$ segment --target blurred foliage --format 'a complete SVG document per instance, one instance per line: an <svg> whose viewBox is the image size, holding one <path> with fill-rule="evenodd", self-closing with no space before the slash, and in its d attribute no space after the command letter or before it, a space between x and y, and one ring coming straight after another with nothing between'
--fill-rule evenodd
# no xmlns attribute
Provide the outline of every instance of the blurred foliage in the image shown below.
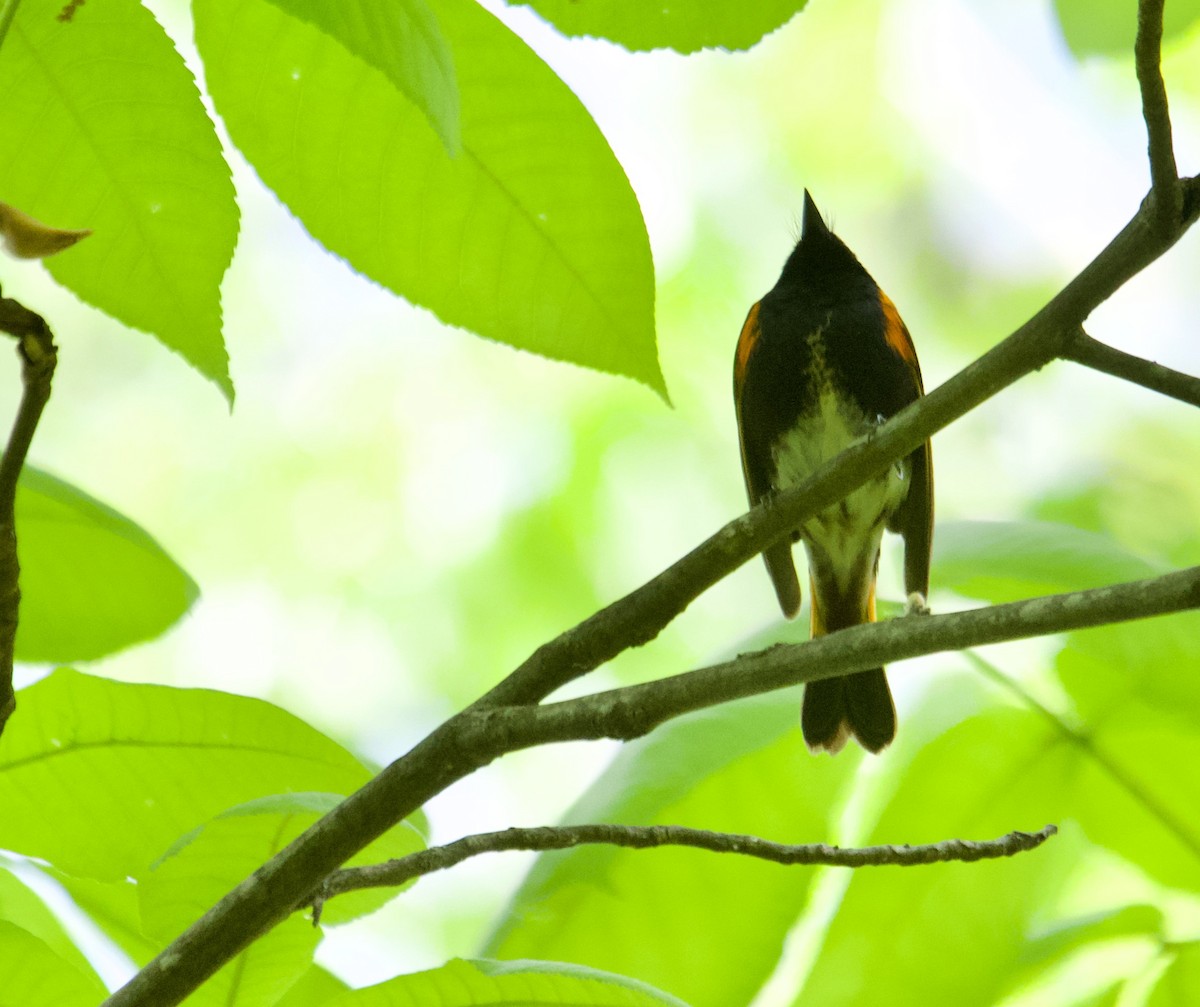
<svg viewBox="0 0 1200 1007"><path fill-rule="evenodd" d="M66 297L37 265L4 264L4 290L48 315L63 349L55 396L34 446L58 472L153 525L155 536L72 485L31 469L18 497L24 593L19 653L27 662L102 661L84 673L25 666L19 709L0 744L0 934L8 994L24 1003L89 1003L373 771L353 750L388 761L551 637L651 576L744 509L729 388L732 349L747 307L771 285L794 238L805 186L906 315L932 388L1021 323L1122 225L1145 191L1144 140L1129 60L1072 60L1129 51L1135 4L961 0L632 4L537 2L492 14L464 0L174 2L77 5L24 0L0 54L0 198L58 226L93 226L96 237L46 263L51 276L106 316ZM1200 617L1187 614L895 667L902 732L884 758L813 759L802 749L791 691L675 721L602 765L572 750L515 757L429 807L435 838L547 820L685 823L791 841L913 843L1059 825L1062 833L1039 851L1007 861L851 872L779 866L687 850L584 849L465 865L405 890L333 900L318 931L298 915L227 967L188 1002L254 1005L537 1003L742 1005L1175 1005L1200 1000L1199 656ZM1200 437L1192 410L1056 363L939 435L934 607L941 610L1135 578L1197 561ZM803 620L783 625L757 561L702 596L660 638L601 669L594 684L646 680L807 633ZM1088 321L1094 336L1195 373L1196 243L1191 237ZM1197 4L1168 0L1166 66L1181 165L1196 170ZM148 330L231 394L228 343L240 401L233 417L122 325ZM400 855L426 842L419 822L385 835L362 861ZM672 391L673 411L634 385L542 359L568 360ZM884 552L881 612L898 613L898 565ZM431 316L540 355L520 354L442 325Z"/></svg>
<svg viewBox="0 0 1200 1007"><path fill-rule="evenodd" d="M866 1005L884 988L891 1003L1006 1004L1063 960L1121 938L1163 939L1165 903L1150 905L1158 889L1149 881L1132 894L1095 897L1106 921L1070 921L1055 909L1071 879L1093 872L1089 843L1109 849L1164 886L1191 893L1200 888L1200 831L1193 811L1200 796L1192 774L1168 771L1200 758L1200 705L1192 682L1177 670L1194 662L1195 616L1071 633L1057 663L1066 705L1056 712L1040 704L1021 682L992 667L985 678L1001 682L1020 705L955 698L960 723L928 738L930 711L914 710L857 820L873 821L858 838L871 843L926 842L947 836L988 837L1056 821L1064 831L1038 855L978 864L945 864L919 870L855 870L809 967L795 1003ZM566 958L644 976L695 1005L719 1005L747 998L737 981L761 982L753 941L777 951L808 902L797 875L821 871L711 862L692 851L668 851L659 861L632 851L583 849L542 856L504 917L488 953ZM567 819L691 823L779 838L837 836L860 779L837 762L806 758L793 728L797 698L779 695L687 718L626 749ZM1096 535L1043 524L961 523L942 528L932 580L967 596L992 602L1147 575L1148 565ZM734 906L696 932L685 925L714 905ZM1095 706L1107 683L1125 686L1109 713ZM1163 692L1160 713L1145 705ZM1085 673L1079 675L1079 653L1088 655ZM667 936L678 934L686 953Z"/></svg>
<svg viewBox="0 0 1200 1007"><path fill-rule="evenodd" d="M1101 465L1084 477L1057 485L1031 505L1035 514L1107 535L1136 552L1151 556L1168 565L1187 565L1200 552L1200 530L1189 518L1200 505L1200 475L1190 461L1196 443L1185 409L1180 405L1161 417L1135 417L1112 437Z"/></svg>
<svg viewBox="0 0 1200 1007"><path fill-rule="evenodd" d="M80 970L68 964L33 934L7 921L0 921L0 948L6 960L14 965L5 994L19 1002L56 1004L65 1007L81 1007L92 1004L105 995L104 987L91 969Z"/></svg>
<svg viewBox="0 0 1200 1007"><path fill-rule="evenodd" d="M600 846L541 857L487 946L487 954L504 958L546 958L579 962L644 978L696 1005L749 1002L774 969L784 938L807 900L815 869L780 870L752 859L667 848L648 856L628 857L619 849ZM809 762L794 727L798 698L794 691L715 709L671 724L647 740L625 749L596 785L567 816L567 820L681 825L767 836L786 842L829 833L830 812L857 765L857 756L819 763ZM726 906L722 913L703 911L701 906ZM698 913L706 918L703 927L693 925Z"/></svg>
<svg viewBox="0 0 1200 1007"><path fill-rule="evenodd" d="M61 922L34 891L12 873L6 869L0 871L0 918L5 924L18 925L28 934L39 941L53 954L58 956L65 965L84 974L92 972L90 965Z"/></svg>
<svg viewBox="0 0 1200 1007"><path fill-rule="evenodd" d="M1054 6L1065 38L1073 51L1080 56L1097 55L1115 55L1126 56L1131 52L1137 29L1137 6L1118 0L1054 0ZM1190 28L1200 17L1200 3L1195 0L1173 0L1163 8L1163 38L1166 45Z"/></svg>
<svg viewBox="0 0 1200 1007"><path fill-rule="evenodd" d="M1147 1007L1181 1007L1194 999L1195 991L1200 983L1200 943L1190 942L1173 949L1168 965L1147 1002Z"/></svg>

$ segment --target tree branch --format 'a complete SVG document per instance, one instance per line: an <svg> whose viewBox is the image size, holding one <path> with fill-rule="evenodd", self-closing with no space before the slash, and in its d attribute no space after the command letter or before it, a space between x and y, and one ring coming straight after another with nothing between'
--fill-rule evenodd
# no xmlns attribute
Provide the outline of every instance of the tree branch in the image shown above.
<svg viewBox="0 0 1200 1007"><path fill-rule="evenodd" d="M19 569L14 509L17 484L35 430L50 393L57 357L52 334L43 318L12 299L0 297L0 331L16 337L22 364L23 391L6 449L0 461L0 733L15 709L16 700L12 685L15 640L19 611Z"/></svg>
<svg viewBox="0 0 1200 1007"><path fill-rule="evenodd" d="M1194 406L1200 407L1200 378L1170 368L1109 346L1093 338L1081 328L1063 350L1062 357L1093 369L1122 379Z"/></svg>
<svg viewBox="0 0 1200 1007"><path fill-rule="evenodd" d="M1160 234L1169 235L1177 226L1181 215L1182 194L1179 188L1166 89L1161 73L1161 52L1164 0L1139 0L1135 49L1135 66L1142 99L1142 109L1148 135L1148 152L1152 185L1150 197L1155 227Z"/></svg>
<svg viewBox="0 0 1200 1007"><path fill-rule="evenodd" d="M956 839L914 846L882 845L858 848L845 848L823 844L782 844L751 836L708 831L671 825L645 827L609 824L589 824L570 826L510 829L475 835L379 864L341 870L330 876L313 902L315 924L324 903L337 895L368 888L401 886L414 878L447 869L472 857L491 852L561 850L589 844L605 844L637 849L678 846L750 856L784 865L821 865L857 868L868 866L910 866L949 861L973 861L1006 857L1036 848L1058 832L1056 826L1048 825L1037 833L1012 832L995 840L975 841Z"/></svg>
<svg viewBox="0 0 1200 1007"><path fill-rule="evenodd" d="M1114 240L1035 316L977 361L884 423L874 436L849 448L795 489L781 493L724 528L652 580L546 644L475 704L479 707L536 703L567 683L595 669L624 650L649 642L699 595L813 515L840 500L940 430L1029 373L1064 355L1086 317L1129 279L1167 251L1192 224L1200 208L1200 179L1190 178L1186 183L1193 194L1191 215L1166 236L1151 227L1150 210L1145 204Z"/></svg>
<svg viewBox="0 0 1200 1007"><path fill-rule="evenodd" d="M729 662L660 680L542 706L471 708L455 716L341 804L231 892L105 1003L109 1007L177 1004L215 970L303 902L345 860L453 782L509 752L557 741L639 737L669 718L707 706L913 656L1140 618L1200 606L1200 571L1198 567L1147 580L1046 597L945 616L913 616L849 629L801 644L779 646Z"/></svg>
<svg viewBox="0 0 1200 1007"><path fill-rule="evenodd" d="M664 722L685 713L758 694L920 656L1110 624L1200 608L1200 566L1151 578L1093 589L1047 596L948 615L917 615L846 629L798 644L782 644L726 662L653 681L543 705L474 709L460 715L464 747L474 751L489 751L492 758L527 747L556 742L607 739L627 741L645 735Z"/></svg>
<svg viewBox="0 0 1200 1007"><path fill-rule="evenodd" d="M610 718L603 729L590 710L579 724L553 707L529 707L627 648L648 642L695 598L813 514L841 498L933 434L1023 376L1063 354L1086 315L1136 273L1169 249L1192 221L1183 221L1175 234L1164 237L1150 226L1145 204L1106 249L1036 315L980 359L883 425L875 436L850 448L803 484L735 520L649 582L538 649L525 663L467 710L448 721L225 896L106 1003L106 1007L172 1007L220 967L291 912L299 892L309 892L350 857L445 788L507 751L565 737L634 737L669 716L704 705L675 694L676 680L659 682L671 695L653 714L618 703L612 716L627 718L623 727ZM1133 603L1139 617L1196 606L1200 599L1195 570L1145 582L1159 607L1136 609L1137 599L1117 588L1098 589L1094 605L1084 623L1072 619L1079 611L1067 605L1060 626L1043 618L1049 598L1020 603L1037 628L996 636L993 609L942 617L923 617L843 631L808 644L834 675L901 657L1130 617L1121 607ZM967 634L945 642L925 638L924 646L890 653L879 644L883 634L900 633L908 643L950 618L978 619L979 638ZM749 689L745 673L729 674L713 683L712 703L805 680L799 673L776 669L774 684ZM545 715L552 719L537 723L537 733L518 739L516 714ZM1168 605L1161 596L1171 590L1177 594ZM853 646L856 656L837 652ZM806 665L813 678L822 672Z"/></svg>
<svg viewBox="0 0 1200 1007"><path fill-rule="evenodd" d="M741 695L882 663L888 659L1195 607L1200 603L1200 573L1194 569L1139 583L1020 603L1020 617L1008 606L944 617L923 617L843 631L807 645L806 657L787 651L795 666L774 667L772 681L748 687L743 665L702 670L657 683L585 698L593 706L530 706L628 648L649 642L699 595L760 552L1013 382L1065 354L1090 312L1177 241L1200 214L1200 179L1174 180L1174 168L1163 156L1163 137L1169 138L1165 92L1158 69L1162 0L1143 0L1139 11L1138 74L1151 137L1153 189L1127 227L1042 310L984 356L884 424L874 436L852 447L801 485L731 523L652 580L545 645L475 704L445 723L237 886L105 1003L107 1007L173 1007L225 963L293 911L299 893L311 893L347 859L443 789L509 750L564 737L637 736L669 716ZM781 660L775 649L749 659L770 667ZM680 690L711 689L703 703ZM532 734L518 737L523 717Z"/></svg>

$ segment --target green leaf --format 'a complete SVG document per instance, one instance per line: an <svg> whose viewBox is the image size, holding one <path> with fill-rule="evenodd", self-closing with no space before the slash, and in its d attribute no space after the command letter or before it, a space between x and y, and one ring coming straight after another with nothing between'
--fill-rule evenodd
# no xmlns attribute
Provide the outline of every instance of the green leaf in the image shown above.
<svg viewBox="0 0 1200 1007"><path fill-rule="evenodd" d="M452 159L420 111L401 96L387 79L311 26L286 16L265 0L198 0L193 5L197 39L212 95L232 138L257 171L316 239L364 274L451 323L518 348L636 379L665 394L654 337L654 282L648 240L636 198L606 141L577 98L523 42L472 0L437 0L431 5L454 53L462 108L462 154Z"/></svg>
<svg viewBox="0 0 1200 1007"><path fill-rule="evenodd" d="M94 659L158 636L185 614L200 593L195 583L144 530L127 518L65 482L27 465L21 473L16 499L16 521L21 569L20 617L15 647L17 660L33 662L64 662Z"/></svg>
<svg viewBox="0 0 1200 1007"><path fill-rule="evenodd" d="M1030 521L1017 522L949 521L939 523L935 540L933 584L952 591L998 604L1044 594L1086 589L1156 575L1164 570L1125 550L1104 536L1063 525Z"/></svg>
<svg viewBox="0 0 1200 1007"><path fill-rule="evenodd" d="M815 870L805 867L783 867L748 858L679 848L633 851L599 845L540 856L486 949L490 956L574 961L645 980L700 1007L748 1003L776 966L783 941L806 902ZM676 824L758 835L784 842L824 841L830 835L830 814L859 761L851 752L833 760L816 760L804 749L798 728L799 695L792 690L732 704L673 721L642 741L625 747L612 765L567 816L568 821L612 821L633 824Z"/></svg>
<svg viewBox="0 0 1200 1007"><path fill-rule="evenodd" d="M916 870L885 868L856 870L797 1003L836 1007L876 1003L884 990L889 1007L926 1007L930 1004L991 1005L1007 991L1033 923L1051 907L1080 844L1066 831L1036 850L1003 860L928 865ZM1062 792L1072 755L1037 717L1002 709L966 721L924 747L905 770L869 840L874 843L925 843L952 838L991 839L1017 828L1029 832L1061 817Z"/></svg>
<svg viewBox="0 0 1200 1007"><path fill-rule="evenodd" d="M610 990L602 1002L628 1003L634 1005L658 1005L665 1004L671 1007L688 1007L684 1002L636 979L570 963L530 960L501 961L490 959L469 959L468 962L485 975L504 982L513 976L538 976L561 977L574 983L579 981L581 990L587 990L586 984L597 983L631 993L631 997L623 997Z"/></svg>
<svg viewBox="0 0 1200 1007"><path fill-rule="evenodd" d="M189 1007L272 1007L313 967L312 959L320 940L320 932L299 914L294 914L255 940L242 952L231 959L189 996L186 1002Z"/></svg>
<svg viewBox="0 0 1200 1007"><path fill-rule="evenodd" d="M1133 412L1108 441L1103 457L1097 456L1086 477L1076 470L1064 475L1064 482L1031 506L1037 516L1103 531L1139 554L1158 558L1176 568L1192 564L1200 546L1200 530L1191 518L1200 508L1200 473L1191 462L1198 445L1195 430L1170 411L1154 410L1142 417ZM1187 88L1189 76L1194 77L1193 94L1200 77L1186 71L1200 67L1200 63L1188 54L1195 44L1185 44L1167 58L1163 70L1174 94L1178 82Z"/></svg>
<svg viewBox="0 0 1200 1007"><path fill-rule="evenodd" d="M1065 40L1077 58L1092 55L1121 55L1132 56L1137 27L1137 4L1122 0L1055 0L1054 5ZM1163 39L1165 44L1182 34L1200 17L1200 0L1171 0L1163 10Z"/></svg>
<svg viewBox="0 0 1200 1007"><path fill-rule="evenodd" d="M1106 626L1069 634L1065 648L1055 662L1061 682L1070 694L1079 713L1091 723L1120 717L1129 702L1153 706L1170 720L1194 724L1200 716L1200 677L1185 672L1194 664L1195 642L1200 631L1200 613L1186 612L1135 622Z"/></svg>
<svg viewBox="0 0 1200 1007"><path fill-rule="evenodd" d="M328 1002L328 1007L478 1007L507 1004L523 1007L573 1005L591 1007L688 1007L683 1002L645 984L620 976L560 963L469 961L455 958L439 968L396 978L374 986L348 992Z"/></svg>
<svg viewBox="0 0 1200 1007"><path fill-rule="evenodd" d="M1146 1003L1146 1007L1191 1007L1200 1001L1200 942L1191 942L1178 947L1173 959L1159 979Z"/></svg>
<svg viewBox="0 0 1200 1007"><path fill-rule="evenodd" d="M106 990L94 973L80 971L54 952L48 945L27 931L9 922L0 920L0 959L4 964L3 987L0 991L0 1002L6 1007L23 1007L27 1005L52 1005L56 1007L90 1007L106 997Z"/></svg>
<svg viewBox="0 0 1200 1007"><path fill-rule="evenodd" d="M298 915L293 915L256 940L247 949L232 958L186 998L187 1007L273 1007L313 968L312 958L320 939L320 932Z"/></svg>
<svg viewBox="0 0 1200 1007"><path fill-rule="evenodd" d="M1096 757L1087 761L1070 791L1079 804L1078 814L1092 840L1116 851L1165 884L1188 888L1200 888L1200 780L1178 769L1200 760L1200 733L1195 726L1200 715L1200 680L1188 671L1195 665L1195 641L1200 629L1200 614L1188 613L1070 634L1054 666L1080 717L1083 743Z"/></svg>
<svg viewBox="0 0 1200 1007"><path fill-rule="evenodd" d="M348 986L323 968L314 965L310 967L281 999L277 1003L276 1007L324 1007L338 995L348 990Z"/></svg>
<svg viewBox="0 0 1200 1007"><path fill-rule="evenodd" d="M1073 729L1080 762L1064 792L1072 798L1068 806L1092 841L1116 852L1164 884L1189 889L1200 887L1200 787L1194 774L1178 771L1200 759L1200 735L1195 726L1200 693L1192 675L1178 673L1192 664L1195 634L1200 618L1179 616L1070 635L1068 647L1057 657L1056 669L1083 720Z"/></svg>
<svg viewBox="0 0 1200 1007"><path fill-rule="evenodd" d="M139 888L144 926L147 933L165 940L175 935L227 892L343 800L342 795L319 793L275 794L233 807L181 839L141 880ZM417 830L404 824L380 837L347 862L346 866L377 863L419 851L425 845ZM401 889L375 889L345 894L327 903L321 921L330 924L345 922L373 911L391 899Z"/></svg>
<svg viewBox="0 0 1200 1007"><path fill-rule="evenodd" d="M59 920L36 893L8 870L0 868L0 920L5 920L21 928L40 940L54 953L79 972L91 976L95 975L91 965L69 936ZM0 1001L4 993L0 991Z"/></svg>
<svg viewBox="0 0 1200 1007"><path fill-rule="evenodd" d="M457 155L461 146L458 92L451 51L433 12L424 0L345 0L332 4L318 0L271 0L280 10L315 26L338 41L357 57L384 74L398 90L422 112L451 155Z"/></svg>
<svg viewBox="0 0 1200 1007"><path fill-rule="evenodd" d="M1177 771L1200 757L1200 734L1186 705L1175 712L1150 706L1130 687L1116 689L1107 708L1089 697L1083 706L1085 720L1038 711L1035 717L1056 734L1061 748L1067 753L1061 792L1053 815L1068 814L1080 823L1091 840L1114 851L1166 884L1188 889L1200 888L1200 786L1192 774ZM1137 682L1138 674L1124 671L1119 664L1109 667L1096 658L1085 659L1068 648L1057 658L1057 670L1074 697L1088 696L1090 683L1103 678ZM1141 632L1154 632L1153 623L1139 623L1129 627ZM975 664L986 665L978 655L971 655ZM1072 634L1073 640L1090 634Z"/></svg>
<svg viewBox="0 0 1200 1007"><path fill-rule="evenodd" d="M130 878L107 882L73 876L48 867L46 873L64 887L80 910L86 914L108 938L138 966L145 966L161 949L161 944L146 937L142 930L137 882Z"/></svg>
<svg viewBox="0 0 1200 1007"><path fill-rule="evenodd" d="M1072 1007L1116 1007L1121 999L1126 984L1122 982L1117 982L1083 999L1074 1001Z"/></svg>
<svg viewBox="0 0 1200 1007"><path fill-rule="evenodd" d="M631 3L626 0L595 0L586 4L574 0L529 0L528 5L565 35L606 38L630 50L645 50L666 47L686 54L703 48L746 49L754 45L765 35L780 27L805 7L806 0L755 0L749 3L730 4L724 0L674 0L669 4Z"/></svg>
<svg viewBox="0 0 1200 1007"><path fill-rule="evenodd" d="M1193 775L1176 770L1200 758L1200 738L1194 726L1200 716L1200 678L1184 670L1193 666L1200 615L1188 613L1071 633L1054 668L1080 722L1075 730L1070 806L1092 841L1114 850L1165 883L1189 888L1200 884L1200 821L1193 810L1200 805L1200 789ZM968 595L998 602L1025 596L1085 588L1154 575L1161 569L1098 535L1061 526L1029 522L1016 524L972 523L941 528L934 582Z"/></svg>
<svg viewBox="0 0 1200 1007"><path fill-rule="evenodd" d="M1200 733L1177 727L1159 713L1148 714L1131 705L1116 719L1090 727L1087 744L1100 758L1084 758L1069 785L1070 809L1083 826L1090 839L1117 852L1163 884L1200 891L1200 779L1180 768L1200 764Z"/></svg>
<svg viewBox="0 0 1200 1007"><path fill-rule="evenodd" d="M1124 980L1118 980L1099 989L1083 992L1074 984L1069 984L1059 992L1060 987L1056 987L1054 995L1066 997L1066 999L1054 1000L1055 1007L1118 1007L1127 984ZM1026 1002L1039 1003L1036 994ZM1015 1002L1019 1003L1027 998L1021 998Z"/></svg>
<svg viewBox="0 0 1200 1007"><path fill-rule="evenodd" d="M1025 947L1022 954L1023 964L1028 968L1043 972L1053 963L1064 959L1074 952L1089 944L1134 936L1146 936L1161 940L1164 923L1162 909L1151 905L1123 905L1082 917L1059 922L1036 935Z"/></svg>
<svg viewBox="0 0 1200 1007"><path fill-rule="evenodd" d="M192 77L166 34L138 0L107 0L101 5L79 6L69 23L58 20L62 0L23 0L6 41L0 65L0 136L0 191L5 201L53 226L92 229L94 236L45 262L55 278L85 300L128 325L150 332L217 384L231 400L233 392L221 330L219 283L230 262L237 235L238 215L230 173Z"/></svg>
<svg viewBox="0 0 1200 1007"><path fill-rule="evenodd" d="M1186 707L1174 712L1150 706L1132 690L1117 689L1108 708L1089 698L1082 708L1086 718L1081 724L1075 716L1056 717L1058 738L1070 753L1059 811L1078 819L1092 841L1113 850L1169 886L1200 888L1200 819L1194 810L1200 805L1200 786L1191 774L1177 771L1200 756L1200 736ZM1095 658L1085 659L1068 648L1057 657L1058 671L1076 699L1095 679L1134 680L1138 678ZM1134 624L1139 631L1153 630L1150 623ZM1044 711L1038 718L1051 727ZM1086 686L1081 690L1073 684L1077 680Z"/></svg>
<svg viewBox="0 0 1200 1007"><path fill-rule="evenodd" d="M63 871L108 880L140 875L178 837L235 804L271 794L316 790L348 794L368 780L368 772L351 754L295 717L263 701L205 690L116 683L61 669L18 694L20 713L12 719L0 740L0 847L47 860Z"/></svg>
<svg viewBox="0 0 1200 1007"><path fill-rule="evenodd" d="M1025 947L1018 967L1012 975L1012 988L1025 992L1032 988L1051 986L1069 999L1057 1000L1063 1007L1115 1007L1129 973L1128 968L1108 967L1108 960L1133 938L1142 938L1147 949L1159 946L1163 938L1163 911L1158 906L1134 904L1117 906L1081 917L1056 922L1039 932ZM1064 983L1061 977L1068 970L1102 982L1100 986L1090 983L1086 992L1078 982ZM1104 964L1107 983L1090 968L1081 966L1084 960ZM1084 883L1089 891L1101 887L1093 878Z"/></svg>

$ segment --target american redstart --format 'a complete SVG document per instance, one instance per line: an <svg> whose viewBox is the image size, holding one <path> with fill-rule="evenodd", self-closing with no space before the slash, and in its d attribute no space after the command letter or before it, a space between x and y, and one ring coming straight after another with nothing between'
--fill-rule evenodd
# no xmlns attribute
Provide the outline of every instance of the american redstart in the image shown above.
<svg viewBox="0 0 1200 1007"><path fill-rule="evenodd" d="M751 308L738 340L734 370L734 392L745 480L751 507L776 492L797 486L823 465L923 394L921 373L911 338L895 307L844 243L830 231L806 190L801 237L773 289ZM924 611L928 589L933 511L931 451L928 440L900 462L806 522L791 535L762 553L784 614L793 618L800 608L801 591L792 556L793 541L805 542L811 586L811 635L815 637L875 620L875 589L883 528L904 536L905 589L910 610ZM837 753L852 735L870 752L879 752L895 738L896 714L883 667L806 684L801 721L805 741L811 749Z"/></svg>

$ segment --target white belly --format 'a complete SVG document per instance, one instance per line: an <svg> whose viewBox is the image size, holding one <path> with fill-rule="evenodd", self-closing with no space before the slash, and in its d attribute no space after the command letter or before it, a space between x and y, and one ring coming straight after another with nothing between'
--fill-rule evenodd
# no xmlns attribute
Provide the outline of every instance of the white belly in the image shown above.
<svg viewBox="0 0 1200 1007"><path fill-rule="evenodd" d="M861 576L864 559L872 570L886 520L904 500L909 487L908 463L904 460L858 488L842 501L812 518L799 530L812 559L819 558L824 569L831 569L847 589L849 579ZM776 472L776 488L781 490L793 488L854 443L870 435L883 418L868 417L852 403L840 399L827 389L821 396L817 409L803 417L772 451Z"/></svg>

